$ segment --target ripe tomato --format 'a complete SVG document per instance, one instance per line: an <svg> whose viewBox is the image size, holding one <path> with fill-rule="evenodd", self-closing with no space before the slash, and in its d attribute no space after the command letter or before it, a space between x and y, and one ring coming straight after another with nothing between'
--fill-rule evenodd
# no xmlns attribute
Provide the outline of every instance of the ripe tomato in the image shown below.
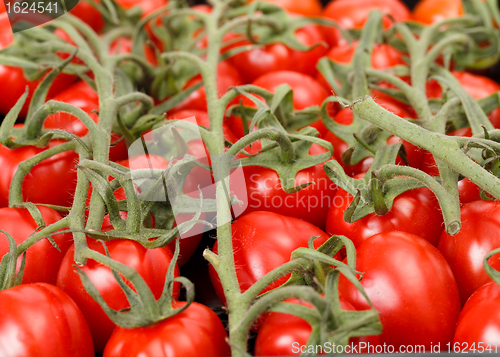
<svg viewBox="0 0 500 357"><path fill-rule="evenodd" d="M468 299L461 312L459 318L453 341L453 347L457 346L461 351L465 350L488 351L488 345L496 351L497 346L500 342L500 286L493 281L481 287Z"/></svg>
<svg viewBox="0 0 500 357"><path fill-rule="evenodd" d="M300 171L295 177L294 185L298 185L310 182L314 182L306 188L296 193L287 194L282 187L281 181L276 171L271 169L257 166L248 166L243 168L245 176L245 181L248 194L248 205L244 213L259 211L266 211L278 213L287 216L299 218L313 224L323 230L325 229L325 224L328 211L337 190L337 186L328 178L323 169L323 163ZM313 144L310 151L310 155L318 155L324 152L319 145Z"/></svg>
<svg viewBox="0 0 500 357"><path fill-rule="evenodd" d="M160 297L163 290L166 274L173 255L170 249L166 247L155 249L146 249L139 243L129 240L116 239L106 243L111 258L136 270L149 286L156 299ZM90 328L96 352L102 352L115 327L114 323L109 319L97 302L93 300L91 296L87 294L78 275L73 267L75 250L73 244L67 252L62 262L57 279L57 286L64 290L76 303L81 310ZM89 259L82 269L88 276L106 302L113 309L118 310L130 307L125 295L114 278L109 268L102 265L93 260ZM104 249L100 241L88 239L89 248L104 254ZM174 289L174 299L180 294L178 284ZM179 276L178 268L176 267L175 276Z"/></svg>
<svg viewBox="0 0 500 357"><path fill-rule="evenodd" d="M83 110L91 117L93 121L97 123L99 119L98 115L95 111L99 112L99 98L97 92L90 87L86 82L80 81L55 96L54 100L70 104L75 106ZM61 129L72 133L80 137L84 136L88 133L88 129L81 121L71 114L61 112L48 116L43 126L48 129ZM112 133L111 138L112 143L119 142L110 148L110 160L113 161L123 160L127 158L128 154L126 143L119 134Z"/></svg>
<svg viewBox="0 0 500 357"><path fill-rule="evenodd" d="M73 15L79 18L93 28L95 32L99 32L104 29L105 23L101 13L89 3L81 0L71 11ZM150 0L146 1L136 0L117 0L116 3L125 9L129 9L138 6L142 9L142 17L144 17L161 7L167 5L168 0ZM97 3L100 3L100 0L93 0Z"/></svg>
<svg viewBox="0 0 500 357"><path fill-rule="evenodd" d="M374 44L371 63L372 67L376 69L385 69L396 65L405 64L402 58L402 54L393 47L387 44ZM351 62L359 42L360 41L355 41L350 44L348 43L339 44L341 45L334 47L328 52L327 57L338 63L347 64Z"/></svg>
<svg viewBox="0 0 500 357"><path fill-rule="evenodd" d="M500 246L500 201L475 201L464 205L461 209L461 216L462 226L460 232L454 236L450 236L445 232L442 233L438 247L441 252L448 262L455 276L459 288L462 305L481 286L491 281L483 268L483 260L487 253ZM490 265L496 268L500 268L498 260L499 256L495 254L495 257L490 258Z"/></svg>
<svg viewBox="0 0 500 357"><path fill-rule="evenodd" d="M77 176L75 165L78 160L78 155L73 151L67 151L58 154L47 159L35 166L25 178L22 187L23 195L23 199L30 202L65 206L71 206L76 185ZM40 148L33 146L28 146L15 149L8 149L0 144L0 166L4 172L0 176L0 207L7 207L11 181L20 163L51 147L61 144L62 140L52 140L46 148Z"/></svg>
<svg viewBox="0 0 500 357"><path fill-rule="evenodd" d="M288 84L293 90L293 102L295 110L301 110L314 105L320 106L329 95L329 91L315 79L307 75L301 73L290 71L277 71L270 72L258 78L252 84L274 93L279 86L283 84ZM231 129L237 136L242 137L244 134L243 125L241 119L233 116L226 120ZM314 123L311 126L316 128L321 134L327 131L320 119ZM256 106L248 98L242 99L244 105L249 106Z"/></svg>
<svg viewBox="0 0 500 357"><path fill-rule="evenodd" d="M63 357L94 357L94 351L90 332L82 313L76 304L65 292L53 285L42 283L20 285L0 292L0 340L0 356L28 356L33 357L40 356Z"/></svg>
<svg viewBox="0 0 500 357"><path fill-rule="evenodd" d="M310 25L299 29L295 34L298 40L306 46L311 46L318 44L314 49L305 52L294 50L283 44L279 43L268 45L262 48L255 49L238 54L229 59L230 63L238 70L243 78L247 83L251 83L264 74L282 70L286 70L298 72L313 76L317 73L316 64L320 58L326 54L328 49L324 43L325 39L319 26L314 25ZM250 41L242 41L237 45L251 45Z"/></svg>
<svg viewBox="0 0 500 357"><path fill-rule="evenodd" d="M447 19L461 17L464 12L461 0L420 0L415 7L413 11L413 19L419 22L426 24L430 24L439 22Z"/></svg>
<svg viewBox="0 0 500 357"><path fill-rule="evenodd" d="M301 347L306 345L312 330L311 325L299 317L291 314L273 312L268 314L258 332L255 344L255 356L282 356L299 355ZM379 345L380 341L378 336L369 336L358 338L351 338L349 342L350 348L345 352L348 353L354 349L359 352L359 343L364 342L371 345ZM312 304L293 298L284 301L290 303L299 304L312 307ZM339 300L343 310L354 310L353 306L343 300ZM329 351L325 349L322 351L326 353L335 352L335 350ZM354 351L350 353L358 353Z"/></svg>
<svg viewBox="0 0 500 357"><path fill-rule="evenodd" d="M0 114L6 115L19 99L26 92L26 85L29 89L29 94L23 107L20 113L21 118L27 115L30 102L34 92L41 80L30 82L25 78L22 68L0 65L0 83L3 83L0 87L0 96L2 99L0 102ZM7 47L13 42L13 37L7 12L0 14L0 49ZM48 98L52 97L75 81L75 76L64 74L60 74L53 82L48 93Z"/></svg>
<svg viewBox="0 0 500 357"><path fill-rule="evenodd" d="M217 84L217 89L219 97L226 93L230 87L237 86L243 84L244 82L236 69L231 65L225 61L218 63ZM201 87L192 93L183 101L175 107L174 107L172 111L178 111L186 109L192 109L204 111L207 111L207 105L205 87ZM188 81L185 88L192 86L202 81L201 75L197 75Z"/></svg>
<svg viewBox="0 0 500 357"><path fill-rule="evenodd" d="M39 241L28 249L26 255L26 260L22 282L24 284L40 282L55 284L59 268L63 258L66 252L72 243L72 235L68 233L54 235L53 238L60 250L59 251L46 239ZM32 234L37 230L38 226L27 209L5 207L0 209L0 229L10 233L18 245L25 241ZM38 207L47 226L58 221L62 218L60 214L53 209L43 206ZM0 238L0 257L4 256L9 250L8 239L2 235ZM18 270L20 267L22 256L18 257Z"/></svg>
<svg viewBox="0 0 500 357"><path fill-rule="evenodd" d="M148 327L131 329L117 327L113 333L104 351L103 357L139 356L144 357L190 356L231 356L230 348L226 341L227 334L217 315L206 306L193 301L188 308L179 314ZM178 302L175 307L182 307L186 302Z"/></svg>
<svg viewBox="0 0 500 357"><path fill-rule="evenodd" d="M280 7L292 13L303 14L301 15L313 17L321 15L322 7L321 2L317 0L305 0L301 1L287 0L263 0L270 3L271 3ZM249 2L258 1L256 0L249 0Z"/></svg>
<svg viewBox="0 0 500 357"><path fill-rule="evenodd" d="M370 11L375 10L381 11L384 15L390 15L396 22L403 22L411 19L411 13L404 3L398 0L334 0L327 5L323 12L323 17L331 19L335 21L342 27L346 29L361 29L364 25L368 18ZM332 47L347 41L341 37L340 31L333 27L324 27L324 33L329 43ZM384 27L389 28L393 21L387 16L383 18Z"/></svg>
<svg viewBox="0 0 500 357"><path fill-rule="evenodd" d="M179 120L189 118L195 116L196 122L199 126L203 126L210 129L210 123L207 111L188 109L168 114L168 119L175 119ZM225 139L234 144L238 139L234 133L232 132L230 128L225 121L223 124L223 134Z"/></svg>
<svg viewBox="0 0 500 357"><path fill-rule="evenodd" d="M334 150L334 157L342 166L348 175L353 176L367 171L373 161L373 157L368 157L353 165L344 165L341 158L342 154L349 149L349 145L329 131L324 135L324 139L332 143ZM382 98L377 98L376 102L389 111L403 118L407 118L411 115L405 110L403 106L393 101ZM343 108L333 118L338 124L345 125L350 125L353 121L353 111L349 108ZM391 140L395 142L395 139Z"/></svg>
<svg viewBox="0 0 500 357"><path fill-rule="evenodd" d="M393 231L401 231L417 235L436 246L438 243L442 229L443 220L439 204L433 193L427 188L414 189L407 191L395 198L390 212L383 216L378 216L374 212L357 221L352 223L345 222L343 218L343 214L354 198L345 191L339 188L337 195L334 199L327 216L326 229L328 234L344 235L353 241L356 247L360 247L367 239L376 234L381 233L387 233Z"/></svg>
<svg viewBox="0 0 500 357"><path fill-rule="evenodd" d="M427 351L431 346L440 343L442 347L452 340L456 322L460 311L460 304L457 286L450 268L438 250L420 237L403 232L394 231L373 236L357 249L357 270L364 273L361 283L374 306L379 311L383 330L379 336L382 343L395 346L406 346L424 345ZM342 275L339 284L340 297L346 300L357 310L369 309L370 307L361 293Z"/></svg>
<svg viewBox="0 0 500 357"><path fill-rule="evenodd" d="M459 71L452 71L453 74L468 93L475 99L480 99L500 91L500 85L491 79L485 76ZM442 89L436 81L431 80L427 86L427 96L430 98L439 98L442 94ZM495 128L500 128L500 108L497 108L488 115L491 122Z"/></svg>
<svg viewBox="0 0 500 357"><path fill-rule="evenodd" d="M320 236L313 244L317 247L324 243L329 237L321 230L308 222L292 217L284 216L276 213L259 211L250 213L239 218L232 225L232 238L236 270L241 290L245 291L254 283L271 270L289 261L291 254L295 249L308 246L308 241L311 236ZM218 296L224 304L226 300L223 289L218 276L213 267L209 266L210 278ZM290 275L287 275L278 279L261 292L265 292L277 287L286 282ZM218 246L217 241L213 248L214 253L218 253Z"/></svg>

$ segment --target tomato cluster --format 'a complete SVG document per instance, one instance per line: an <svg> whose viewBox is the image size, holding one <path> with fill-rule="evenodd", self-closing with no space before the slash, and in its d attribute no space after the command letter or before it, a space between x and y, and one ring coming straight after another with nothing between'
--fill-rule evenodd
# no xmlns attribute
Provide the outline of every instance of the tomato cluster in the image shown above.
<svg viewBox="0 0 500 357"><path fill-rule="evenodd" d="M484 33L499 35L495 16L480 27L459 18L471 10L460 1L420 1L413 12L400 0L332 0L324 7L317 1L268 0L237 5L222 1L188 7L162 0L80 1L69 18L11 37L6 9L0 9L0 83L0 112L5 118L0 131L0 229L0 319L0 356L225 356L243 354L247 344L256 356L300 355L316 344L333 341L355 353L377 353L379 347L423 346L421 351L455 351L454 346L475 351L494 350L500 342L500 287L498 254L486 255L500 247L500 205L497 192L499 171L500 85L478 70L490 63L481 56L500 58L500 45L494 56L485 51L496 43ZM358 105L370 96L380 118L367 121ZM463 166L437 151L460 152L469 162ZM402 120L412 125L408 132L398 127ZM431 26L444 20L447 26Z"/></svg>

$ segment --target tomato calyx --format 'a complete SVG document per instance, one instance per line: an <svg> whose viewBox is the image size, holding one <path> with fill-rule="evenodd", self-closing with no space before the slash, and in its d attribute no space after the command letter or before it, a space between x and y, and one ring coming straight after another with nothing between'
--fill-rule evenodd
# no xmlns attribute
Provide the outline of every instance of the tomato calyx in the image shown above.
<svg viewBox="0 0 500 357"><path fill-rule="evenodd" d="M22 280L26 259L26 251L24 251L22 261L18 272L16 275L17 266L18 252L17 245L13 237L9 233L4 231L0 231L8 239L9 245L9 251L2 258L0 265L0 291L8 289L15 286L20 285Z"/></svg>
<svg viewBox="0 0 500 357"><path fill-rule="evenodd" d="M137 272L126 265L114 260L110 257L108 249L102 241L105 252L105 256L99 253L89 249L89 257L95 260L111 269L113 276L123 290L130 305L130 308L118 311L110 308L88 276L86 272L76 265L74 267L79 276L86 291L101 307L112 321L118 326L126 328L146 327L168 318L176 315L187 309L194 300L194 286L187 278L181 277L174 277L174 272L176 269L176 264L179 254L179 242L180 238L178 238L176 244L174 255L169 265L162 294L160 298L156 300L148 286L143 279ZM186 289L186 303L179 307L176 307L173 291L174 285L179 283ZM129 280L129 284L124 280ZM133 288L128 285L133 284Z"/></svg>

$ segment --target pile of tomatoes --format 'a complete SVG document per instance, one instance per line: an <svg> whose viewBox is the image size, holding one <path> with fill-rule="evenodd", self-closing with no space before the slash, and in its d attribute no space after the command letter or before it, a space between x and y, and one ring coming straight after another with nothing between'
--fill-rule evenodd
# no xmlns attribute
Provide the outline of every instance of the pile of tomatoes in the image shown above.
<svg viewBox="0 0 500 357"><path fill-rule="evenodd" d="M277 356L341 352L353 353L410 352L496 352L500 339L500 264L495 249L500 248L500 203L494 193L481 189L478 178L455 175L454 184L440 177L444 164L423 148L377 129L378 139L342 134L361 120L353 111L361 87L388 113L424 127L421 111L400 88L417 86L411 52L395 29L402 24L416 40L431 25L444 33L461 21L500 38L496 14L469 15L472 0L421 0L412 12L401 0L331 0L324 8L317 0L213 1L213 6L169 4L167 0L81 0L69 17L12 35L6 9L0 5L0 112L5 118L0 130L0 317L0 356L223 356L238 355ZM449 105L445 136L467 140L475 129L467 108L477 108L489 122L475 148L484 154L473 157L498 180L500 109L500 85L488 77L486 61L463 65L454 48L444 49L428 64L429 70L443 69L462 89L455 93L435 74L420 81L432 116ZM352 216L365 191L348 186L366 182L373 186L366 205L377 205L372 181L380 171L378 153L393 144L399 149L389 164L415 169L440 184L456 185L461 225L459 233L450 231L439 200L424 179L391 197L383 215L377 206L354 220ZM129 174L137 170L163 172L164 202L141 198L143 188ZM225 200L219 177L225 152L241 164L227 169ZM165 196L170 177L180 177L179 197ZM468 26L470 38L484 48L495 42L479 36ZM199 23L230 29L217 38ZM369 73L393 75L397 80L368 81ZM378 26L366 52L368 33L365 26ZM151 151L130 156L137 143ZM153 134L167 124L173 126L169 134ZM199 129L198 135L186 134L193 126ZM495 2L481 1L484 10ZM359 81L367 67L366 83ZM191 159L198 162L184 171Z"/></svg>

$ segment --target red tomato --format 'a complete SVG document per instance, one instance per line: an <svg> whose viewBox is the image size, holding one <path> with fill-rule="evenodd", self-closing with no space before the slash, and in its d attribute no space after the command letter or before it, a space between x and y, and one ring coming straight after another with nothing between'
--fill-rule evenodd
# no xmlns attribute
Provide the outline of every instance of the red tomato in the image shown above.
<svg viewBox="0 0 500 357"><path fill-rule="evenodd" d="M70 11L73 15L79 18L93 28L97 33L104 29L105 23L103 18L99 11L93 7L89 2L81 1ZM129 9L138 6L142 9L142 17L144 17L161 7L167 5L168 0L150 0L146 1L136 0L117 0L116 3L125 9ZM100 0L93 0L97 3L100 3Z"/></svg>
<svg viewBox="0 0 500 357"><path fill-rule="evenodd" d="M321 230L315 226L305 221L271 212L252 212L236 220L232 225L232 238L236 270L241 290L246 291L250 286L267 273L290 260L291 253L298 248L308 246L308 241L311 236L321 237L314 242L316 248L324 243L329 237ZM218 296L224 304L226 300L223 289L216 272L210 264L209 269L210 278ZM277 287L286 282L290 275L289 274L278 279L261 292L265 292ZM218 246L217 241L213 248L214 253L218 253Z"/></svg>
<svg viewBox="0 0 500 357"><path fill-rule="evenodd" d="M402 54L393 47L387 44L375 44L373 48L371 64L374 69L385 69L397 65L405 64L402 58ZM351 62L359 42L360 41L355 41L350 44L348 43L344 43L331 49L326 56L338 63L347 64Z"/></svg>
<svg viewBox="0 0 500 357"><path fill-rule="evenodd" d="M274 71L266 74L258 78L252 84L274 93L279 86L283 84L288 84L293 90L293 102L295 110L301 110L314 105L321 106L323 102L329 95L328 90L312 77L297 72L289 71ZM244 133L241 119L233 116L228 119L228 123L233 132L238 136L242 137ZM321 134L327 131L320 119L314 123L311 126L316 128ZM255 104L245 97L242 103L247 106L251 106L255 107Z"/></svg>
<svg viewBox="0 0 500 357"><path fill-rule="evenodd" d="M417 236L403 232L389 232L373 236L357 249L357 270L364 273L361 283L374 306L380 313L383 330L379 336L382 343L395 346L397 352L398 346L410 346L423 345L427 351L440 342L442 348L452 340L456 322L460 311L460 304L457 286L450 268L443 257L436 248ZM370 307L361 293L342 275L339 284L340 296L348 302L357 310L369 309Z"/></svg>
<svg viewBox="0 0 500 357"><path fill-rule="evenodd" d="M335 0L330 2L323 12L323 17L331 19L335 21L341 26L346 29L361 29L364 25L368 18L370 11L375 10L379 10L385 15L390 15L396 22L401 22L411 20L411 13L404 3L398 0ZM333 27L324 27L324 33L330 45L335 46L347 41L341 37L340 31ZM390 27L393 21L386 16L383 19L385 29Z"/></svg>
<svg viewBox="0 0 500 357"><path fill-rule="evenodd" d="M491 79L487 77L466 72L456 71L452 71L453 74L468 93L475 99L480 99L500 91L500 85ZM427 88L427 96L430 98L440 98L442 94L442 90L439 84L435 81L429 81ZM497 108L488 115L491 122L495 128L500 128L500 108Z"/></svg>
<svg viewBox="0 0 500 357"><path fill-rule="evenodd" d="M335 197L328 213L326 225L326 231L330 234L344 235L353 241L356 247L360 247L367 239L376 234L381 233L387 233L393 231L401 231L417 235L436 246L442 231L443 220L439 204L433 193L427 188L416 189L407 191L395 198L390 212L383 216L378 216L374 212L357 221L352 223L345 222L343 218L343 214L354 198L345 191L339 188L337 196Z"/></svg>
<svg viewBox="0 0 500 357"><path fill-rule="evenodd" d="M106 243L111 258L135 269L149 286L156 299L160 297L163 289L168 266L174 256L168 247L153 249L146 249L139 243L129 240L115 239ZM100 307L85 290L78 275L73 267L75 250L73 244L65 255L58 274L57 286L64 290L76 303L81 310L90 328L96 352L102 352L115 327L113 323ZM114 278L109 268L102 265L93 260L89 259L82 269L88 276L106 302L113 309L118 310L130 307L125 295ZM89 248L104 254L104 249L100 241L88 239ZM180 294L178 284L174 289L174 299ZM179 276L178 268L176 267L175 276Z"/></svg>
<svg viewBox="0 0 500 357"><path fill-rule="evenodd" d="M476 201L465 205L461 209L461 218L462 226L460 232L454 236L450 236L445 232L442 233L438 247L441 252L448 262L455 276L459 288L462 305L481 286L491 281L483 268L483 260L487 253L500 246L500 201ZM490 263L493 267L500 268L498 260L500 256L496 255L490 259Z"/></svg>
<svg viewBox="0 0 500 357"><path fill-rule="evenodd" d="M280 7L292 13L303 14L301 15L313 17L321 15L322 7L321 2L317 0L304 0L300 1L292 0L264 0L264 1L271 3ZM249 0L249 2L258 1L256 0Z"/></svg>
<svg viewBox="0 0 500 357"><path fill-rule="evenodd" d="M24 117L27 115L30 102L34 92L41 80L30 82L25 78L22 68L0 65L0 83L3 83L0 87L0 96L2 99L0 102L0 114L6 115L19 99L26 92L26 85L29 89L29 94L19 116ZM13 37L7 12L0 14L0 49L7 47L13 42ZM48 98L52 97L75 81L75 76L64 74L60 74L53 82L48 93Z"/></svg>
<svg viewBox="0 0 500 357"><path fill-rule="evenodd" d="M240 85L244 83L239 73L235 68L225 61L218 63L217 84L217 89L219 97L226 93L231 87ZM205 87L202 87L192 93L183 101L175 107L174 106L173 111L178 111L186 109L191 109L207 111L207 105ZM192 86L202 81L201 75L197 75L188 81L185 88Z"/></svg>
<svg viewBox="0 0 500 357"><path fill-rule="evenodd" d="M413 19L419 22L426 24L430 24L439 22L447 19L461 17L464 12L461 0L420 0L415 7L413 11Z"/></svg>
<svg viewBox="0 0 500 357"><path fill-rule="evenodd" d="M461 352L465 350L475 350L480 353L484 351L493 352L497 352L497 348L500 343L500 287L495 282L491 282L478 289L467 301L460 314L456 329L452 347L452 351L457 352Z"/></svg>
<svg viewBox="0 0 500 357"><path fill-rule="evenodd" d="M210 129L210 123L208 114L206 111L198 110L187 109L168 114L168 119L177 119L177 120L189 118L194 116L198 125L203 126ZM225 121L223 124L223 134L225 139L234 144L238 139L234 133L232 132L230 128Z"/></svg>
<svg viewBox="0 0 500 357"><path fill-rule="evenodd" d="M316 62L327 53L327 49L324 36L319 26L314 25L310 25L297 30L295 34L298 40L306 46L318 45L312 50L305 52L294 50L283 44L279 43L268 45L262 48L255 49L238 54L229 59L230 63L238 70L245 81L249 84L266 73L286 70L298 72L313 76L317 73ZM240 41L237 46L252 44L248 41Z"/></svg>
<svg viewBox="0 0 500 357"><path fill-rule="evenodd" d="M90 87L86 82L80 81L55 96L54 100L70 104L75 106L83 110L91 117L93 121L97 123L99 119L98 115L95 111L99 112L99 98L97 92ZM61 129L69 132L81 137L85 136L88 132L88 128L81 121L71 114L61 112L48 116L44 124L45 129ZM117 161L126 159L128 155L127 147L125 142L119 134L112 133L111 138L112 143L119 142L110 148L110 155L109 157L111 161Z"/></svg>
<svg viewBox="0 0 500 357"><path fill-rule="evenodd" d="M342 154L349 149L349 145L339 138L335 136L332 132L327 132L323 138L333 144L334 150L334 158L341 164L348 175L353 176L367 171L373 161L373 157L368 157L353 165L344 165L341 158ZM405 118L409 117L410 115L403 107L403 106L392 101L383 98L379 98L375 101L384 108L400 117ZM353 121L353 111L349 108L344 108L337 113L333 119L339 124L344 125L350 125Z"/></svg>
<svg viewBox="0 0 500 357"><path fill-rule="evenodd" d="M306 183L314 182L306 188L296 193L288 194L283 190L281 181L276 171L266 168L258 166L248 166L243 168L245 175L245 180L248 197L248 205L245 213L257 211L266 211L278 213L287 216L299 218L311 223L324 230L327 214L337 190L337 186L328 178L323 169L323 163L300 171L295 177L294 186ZM310 151L310 155L318 155L324 152L320 145L313 144Z"/></svg>
<svg viewBox="0 0 500 357"><path fill-rule="evenodd" d="M72 235L69 233L55 235L52 237L61 251L59 251L46 239L39 241L28 249L26 255L26 260L22 282L24 284L40 282L55 284L60 264L66 252L72 243ZM27 209L5 207L0 209L0 229L10 233L18 245L25 241L32 234L37 230L38 226ZM62 218L60 214L53 209L43 206L38 207L47 226L58 221ZM9 250L8 239L1 234L0 239L0 257L4 256ZM18 268L19 270L22 259L22 255L18 259Z"/></svg>
<svg viewBox="0 0 500 357"><path fill-rule="evenodd" d="M291 314L273 312L268 314L258 332L255 344L255 356L282 356L299 355L302 347L304 350L312 330L311 325L299 317ZM361 353L359 343L364 342L373 346L381 344L378 336L369 336L358 338L350 338L348 350L342 350L348 353ZM294 298L284 301L290 303L299 304L311 307L313 306L307 302L306 302ZM353 306L343 300L339 300L343 310L354 310ZM327 348L332 347L327 345L323 352L326 353L335 353L335 348L328 352Z"/></svg>
<svg viewBox="0 0 500 357"><path fill-rule="evenodd" d="M147 168L168 169L169 161L159 155L142 155L136 156L128 160L118 162L119 164L133 169ZM177 262L179 266L183 266L191 257L200 243L202 237L202 233L203 232L189 236L185 236L180 239L180 250L179 257ZM198 188L199 180L196 179L196 173L194 174L189 174L184 184L183 192L187 194L190 193L196 193ZM185 222L192 218L194 214L180 214L176 216L176 221L174 227L178 224ZM124 190L121 188L114 192L118 199L125 199L126 195ZM175 240L168 245L173 250L175 250ZM193 233L200 230L198 226L192 228ZM205 215L201 214L200 219L204 219ZM199 195L192 195L194 197L199 197Z"/></svg>
<svg viewBox="0 0 500 357"><path fill-rule="evenodd" d="M47 159L35 166L25 178L22 187L23 195L23 199L30 202L65 206L71 206L76 183L77 176L75 165L78 161L78 155L73 151L67 151L58 154ZM0 176L0 207L4 207L8 206L8 200L11 181L20 163L50 148L63 143L59 140L52 140L46 148L38 148L34 146L27 146L12 150L0 145L0 166L4 172Z"/></svg>
<svg viewBox="0 0 500 357"><path fill-rule="evenodd" d="M41 283L21 285L0 292L0 340L0 356L27 356L34 357L38 356L65 357L94 357L94 351L90 332L82 313L76 304L65 292L53 285Z"/></svg>
<svg viewBox="0 0 500 357"><path fill-rule="evenodd" d="M144 357L194 356L231 356L230 348L226 341L227 334L217 315L207 306L193 302L188 308L179 314L148 327L129 329L117 327L113 333L104 351L103 357L139 356ZM175 307L182 307L186 302L178 302Z"/></svg>

